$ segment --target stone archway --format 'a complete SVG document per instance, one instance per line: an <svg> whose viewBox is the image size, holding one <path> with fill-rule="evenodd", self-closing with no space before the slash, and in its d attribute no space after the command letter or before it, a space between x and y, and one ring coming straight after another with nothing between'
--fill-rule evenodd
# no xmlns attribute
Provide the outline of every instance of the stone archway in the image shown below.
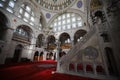
<svg viewBox="0 0 120 80"><path fill-rule="evenodd" d="M108 47L105 48L106 59L108 67L108 68L110 75L117 75L117 71L116 68L117 70L115 60L112 48Z"/></svg>
<svg viewBox="0 0 120 80"><path fill-rule="evenodd" d="M34 61L38 61L39 56L39 52L37 50L34 54L33 62Z"/></svg>
<svg viewBox="0 0 120 80"><path fill-rule="evenodd" d="M13 58L13 62L15 62L15 63L20 61L22 53L23 47L23 46L19 44L20 45L17 45L15 49Z"/></svg>
<svg viewBox="0 0 120 80"><path fill-rule="evenodd" d="M39 56L39 61L43 60L43 58L44 52L42 51Z"/></svg>
<svg viewBox="0 0 120 80"><path fill-rule="evenodd" d="M37 36L36 47L40 48L44 45L44 41L43 41L45 38L43 34L39 34L38 38Z"/></svg>
<svg viewBox="0 0 120 80"><path fill-rule="evenodd" d="M49 35L47 39L47 49L50 50L54 50L56 48L55 39L54 35Z"/></svg>
<svg viewBox="0 0 120 80"><path fill-rule="evenodd" d="M59 41L62 43L60 45L61 49L67 49L71 48L71 42L70 35L67 33L62 33L59 38Z"/></svg>
<svg viewBox="0 0 120 80"><path fill-rule="evenodd" d="M63 51L59 53L59 56L60 58L64 56L65 54L66 56L66 52Z"/></svg>
<svg viewBox="0 0 120 80"><path fill-rule="evenodd" d="M86 31L81 29L81 30L76 31L76 33L74 35L74 44L75 44L81 40L83 36L88 32Z"/></svg>
<svg viewBox="0 0 120 80"><path fill-rule="evenodd" d="M30 44L33 36L32 35L33 33L32 29L29 26L26 25L20 25L15 30L13 34L13 40L16 40L17 39L18 42L19 40L17 38L21 39L21 40L25 40L27 42L27 45L28 43ZM20 41L20 42L23 42L23 41ZM24 42L25 43L25 42Z"/></svg>

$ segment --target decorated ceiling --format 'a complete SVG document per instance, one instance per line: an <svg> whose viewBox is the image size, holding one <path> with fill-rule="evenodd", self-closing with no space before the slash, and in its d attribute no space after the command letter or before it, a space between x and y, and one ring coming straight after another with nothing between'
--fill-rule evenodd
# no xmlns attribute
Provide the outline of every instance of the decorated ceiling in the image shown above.
<svg viewBox="0 0 120 80"><path fill-rule="evenodd" d="M69 7L73 4L75 4L73 3L77 0L40 0L40 3L39 3L42 8L45 9L53 11L58 11L63 10Z"/></svg>

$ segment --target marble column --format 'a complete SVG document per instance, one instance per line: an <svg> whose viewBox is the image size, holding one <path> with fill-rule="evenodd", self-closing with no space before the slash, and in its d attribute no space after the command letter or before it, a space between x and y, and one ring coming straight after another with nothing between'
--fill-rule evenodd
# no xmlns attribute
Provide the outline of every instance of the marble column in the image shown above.
<svg viewBox="0 0 120 80"><path fill-rule="evenodd" d="M61 70L60 69L60 64L59 59L60 59L59 55L60 49L60 41L58 40L56 40L57 48L56 56L57 64L57 71Z"/></svg>

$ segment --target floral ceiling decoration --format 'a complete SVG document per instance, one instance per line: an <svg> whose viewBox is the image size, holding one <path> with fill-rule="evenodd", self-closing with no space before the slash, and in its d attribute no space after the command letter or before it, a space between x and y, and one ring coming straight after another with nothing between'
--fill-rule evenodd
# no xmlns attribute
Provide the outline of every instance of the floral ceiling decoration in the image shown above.
<svg viewBox="0 0 120 80"><path fill-rule="evenodd" d="M61 10L65 10L67 8L71 6L76 2L74 1L78 1L76 0L40 0L40 3L39 3L42 8L47 10L56 12Z"/></svg>

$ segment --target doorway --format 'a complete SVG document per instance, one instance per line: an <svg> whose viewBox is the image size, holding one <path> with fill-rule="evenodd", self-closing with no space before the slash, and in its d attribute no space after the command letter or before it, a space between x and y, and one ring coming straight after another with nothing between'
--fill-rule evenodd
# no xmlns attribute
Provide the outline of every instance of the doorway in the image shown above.
<svg viewBox="0 0 120 80"><path fill-rule="evenodd" d="M15 49L13 58L13 62L15 62L15 63L20 61L21 56L23 47L22 45L17 45Z"/></svg>
<svg viewBox="0 0 120 80"><path fill-rule="evenodd" d="M39 61L42 61L43 59L44 52L41 52L39 57Z"/></svg>
<svg viewBox="0 0 120 80"><path fill-rule="evenodd" d="M36 51L34 54L34 61L38 61L39 57L39 51Z"/></svg>
<svg viewBox="0 0 120 80"><path fill-rule="evenodd" d="M106 58L107 62L108 68L110 75L117 75L116 64L115 63L115 59L113 54L113 50L111 48L107 47L105 48L106 56L107 60Z"/></svg>

